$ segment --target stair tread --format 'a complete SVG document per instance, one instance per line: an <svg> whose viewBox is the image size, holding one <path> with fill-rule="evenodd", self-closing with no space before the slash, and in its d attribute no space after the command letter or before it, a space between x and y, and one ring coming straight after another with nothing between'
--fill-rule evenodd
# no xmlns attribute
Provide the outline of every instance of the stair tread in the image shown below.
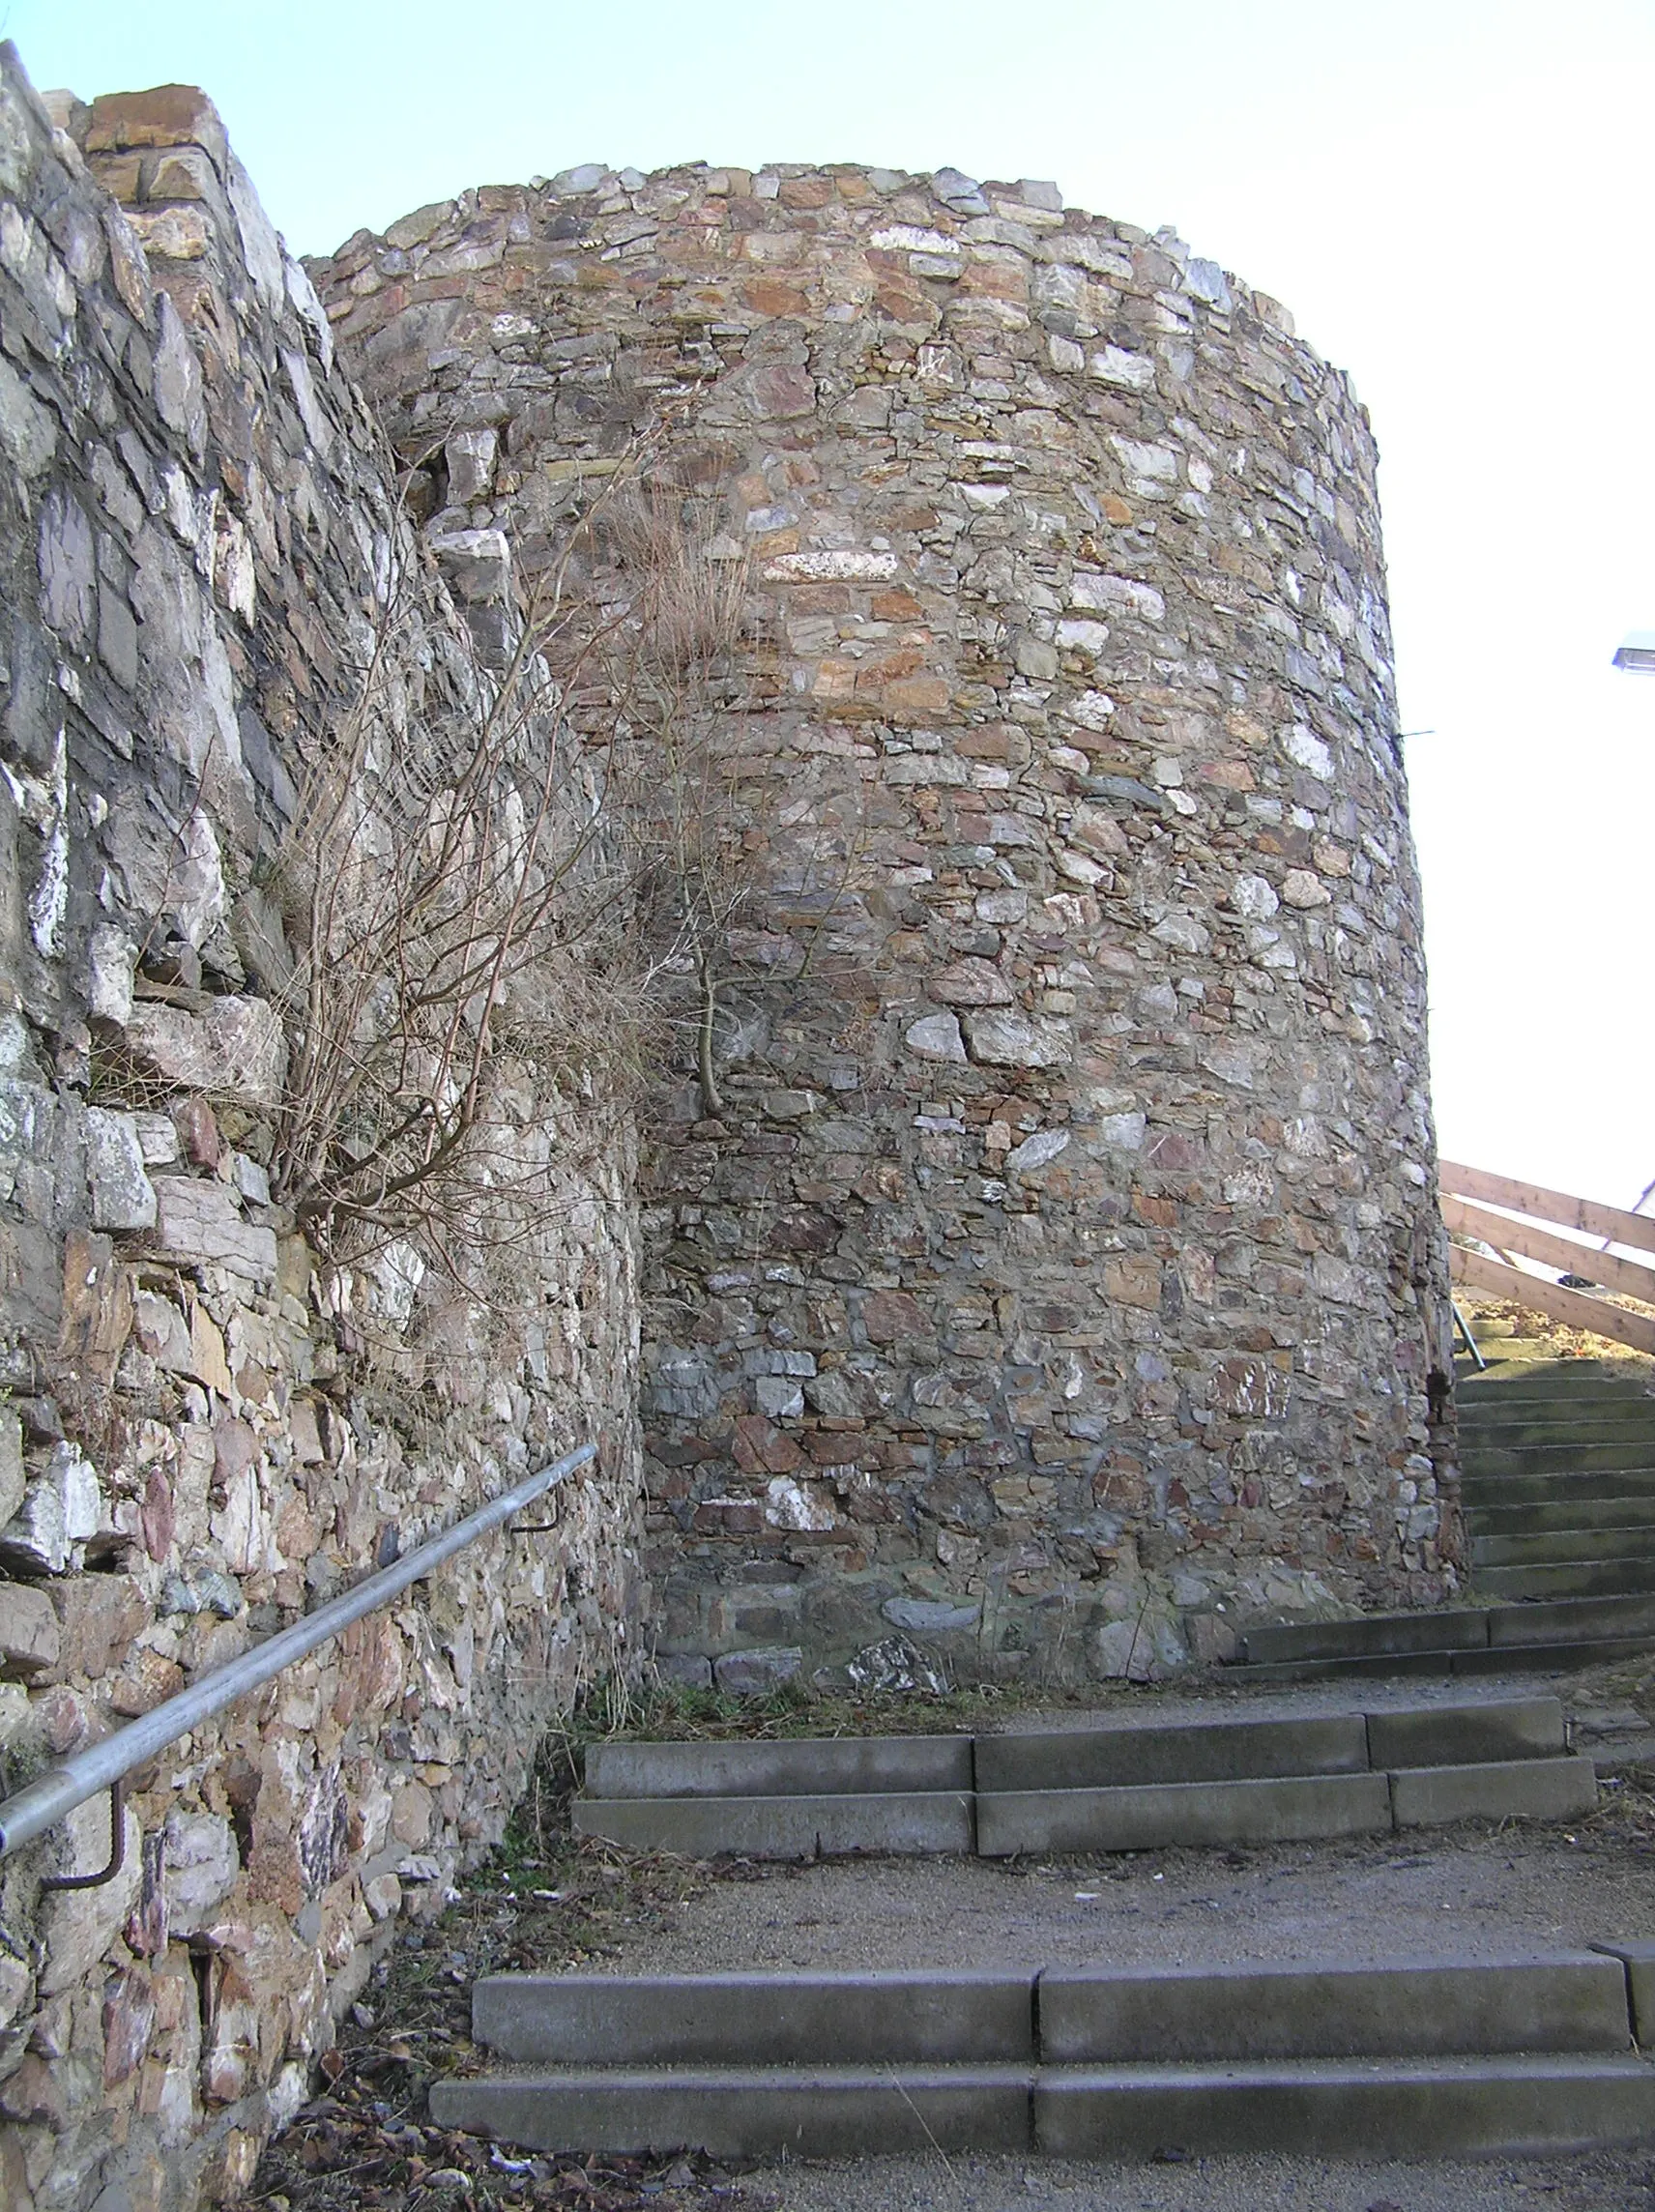
<svg viewBox="0 0 1655 2212"><path fill-rule="evenodd" d="M1320 2057L1129 2060L1031 2060L995 2064L968 2062L863 2063L810 2062L595 2066L500 2063L484 2074L448 2078L439 2084L452 2104L464 2091L492 2085L611 2088L766 2085L816 2081L838 2086L886 2086L894 2078L911 2084L933 2081L954 2084L978 2081L998 2086L1053 2075L1113 2077L1131 2081L1249 2078L1267 2081L1307 2077L1335 2080L1471 2078L1526 2079L1551 2075L1624 2075L1655 2081L1655 2061L1631 2052L1537 2052Z"/></svg>

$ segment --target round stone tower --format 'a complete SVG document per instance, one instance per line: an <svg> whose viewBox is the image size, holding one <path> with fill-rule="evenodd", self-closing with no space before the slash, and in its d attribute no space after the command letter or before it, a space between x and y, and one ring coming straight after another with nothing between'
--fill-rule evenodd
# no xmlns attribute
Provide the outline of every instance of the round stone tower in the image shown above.
<svg viewBox="0 0 1655 2212"><path fill-rule="evenodd" d="M1180 244L1066 208L1052 186L782 165L767 170L581 171L425 210L313 268L346 354L408 458L442 449L425 477L431 540L486 626L513 577L543 563L645 434L718 518L706 557L748 563L753 613L734 717L750 894L720 944L711 1096L696 1079L693 1042L661 1077L644 1223L658 1320L646 1354L647 1466L663 1663L737 1686L852 1660L859 1678L894 1678L927 1655L962 1672L1145 1675L1222 1653L1247 1615L1433 1602L1453 1586L1458 1537L1446 1408L1448 1301L1428 1096L1419 899L1397 728L1370 429L1346 379L1295 339L1288 313Z"/></svg>

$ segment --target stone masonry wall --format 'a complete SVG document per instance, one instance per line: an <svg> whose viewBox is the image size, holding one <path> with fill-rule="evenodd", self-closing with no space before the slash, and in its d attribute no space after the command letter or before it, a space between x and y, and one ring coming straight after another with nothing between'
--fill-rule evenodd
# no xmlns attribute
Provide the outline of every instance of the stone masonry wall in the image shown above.
<svg viewBox="0 0 1655 2212"><path fill-rule="evenodd" d="M43 1898L43 1872L102 1864L108 1823L101 1801L0 1873L0 2197L10 2212L91 2206L148 2212L239 2190L398 1919L441 1905L456 1869L498 1838L539 1728L595 1674L628 1662L646 1594L639 1570L636 1229L627 1151L564 1183L561 1220L542 1244L538 1314L508 1344L465 1309L383 1276L331 1273L272 1198L268 1172L287 1046L276 1006L291 952L264 883L312 760L356 694L392 573L415 574L406 736L497 653L500 608L468 627L399 513L366 408L342 372L310 282L271 228L209 102L186 89L43 107L8 47L0 57L0 1790L111 1730L581 1440L601 1441L601 1468L530 1518L554 1528L489 1540L134 1776L123 1873L106 1887ZM391 1364L363 1363L363 1331L394 1342Z"/></svg>
<svg viewBox="0 0 1655 2212"><path fill-rule="evenodd" d="M1295 339L1288 313L1180 244L1066 208L1053 186L779 164L766 170L580 171L427 208L311 267L339 345L390 424L440 545L498 531L528 568L569 557L602 604L624 604L627 577L579 525L600 485L642 453L715 522L709 557L749 564L754 633L725 739L737 757L752 897L725 943L716 1042L722 1111L708 1113L687 1049L665 1090L651 1171L647 1475L664 1665L739 1688L810 1667L901 1674L910 1638L961 1671L1153 1674L1226 1648L1235 1615L1434 1602L1454 1587L1460 1542L1448 1415L1445 1251L1435 1206L1418 898L1397 727L1369 424L1345 379Z"/></svg>

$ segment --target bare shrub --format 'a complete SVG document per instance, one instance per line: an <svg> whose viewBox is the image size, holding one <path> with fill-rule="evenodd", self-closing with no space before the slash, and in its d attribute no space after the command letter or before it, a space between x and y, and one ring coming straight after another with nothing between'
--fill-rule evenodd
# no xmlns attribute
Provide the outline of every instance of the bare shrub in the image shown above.
<svg viewBox="0 0 1655 2212"><path fill-rule="evenodd" d="M335 1266L372 1266L378 1303L396 1332L431 1265L463 1301L516 1306L535 1282L541 1239L554 1214L591 1199L593 1168L624 1148L656 1031L685 968L710 975L717 929L738 899L729 875L735 852L710 685L740 629L745 584L740 565L714 566L680 506L636 482L636 469L619 475L516 609L515 643L503 669L484 675L416 573L397 580L377 622L354 707L313 767L273 884L297 958L284 1002L292 1053L272 1181L309 1239ZM622 556L618 583L606 599L589 594L586 558L599 541Z"/></svg>

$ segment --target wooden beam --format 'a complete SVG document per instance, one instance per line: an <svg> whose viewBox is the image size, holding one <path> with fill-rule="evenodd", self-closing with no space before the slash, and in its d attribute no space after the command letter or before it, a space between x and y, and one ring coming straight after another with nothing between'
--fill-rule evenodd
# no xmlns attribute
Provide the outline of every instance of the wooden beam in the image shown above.
<svg viewBox="0 0 1655 2212"><path fill-rule="evenodd" d="M1572 1241L1561 1236L1446 1194L1440 1202L1444 1224L1451 1230L1474 1236L1504 1253L1514 1253L1582 1276L1606 1288L1655 1305L1655 1259L1645 1263L1624 1259Z"/></svg>
<svg viewBox="0 0 1655 2212"><path fill-rule="evenodd" d="M1453 1280L1489 1295L1503 1297L1576 1328L1586 1330L1655 1357L1655 1321L1539 1278L1462 1246L1450 1244L1450 1269Z"/></svg>
<svg viewBox="0 0 1655 2212"><path fill-rule="evenodd" d="M1439 1189L1461 1198L1504 1207L1608 1240L1642 1250L1655 1251L1655 1219L1636 1214L1442 1159L1438 1164Z"/></svg>

